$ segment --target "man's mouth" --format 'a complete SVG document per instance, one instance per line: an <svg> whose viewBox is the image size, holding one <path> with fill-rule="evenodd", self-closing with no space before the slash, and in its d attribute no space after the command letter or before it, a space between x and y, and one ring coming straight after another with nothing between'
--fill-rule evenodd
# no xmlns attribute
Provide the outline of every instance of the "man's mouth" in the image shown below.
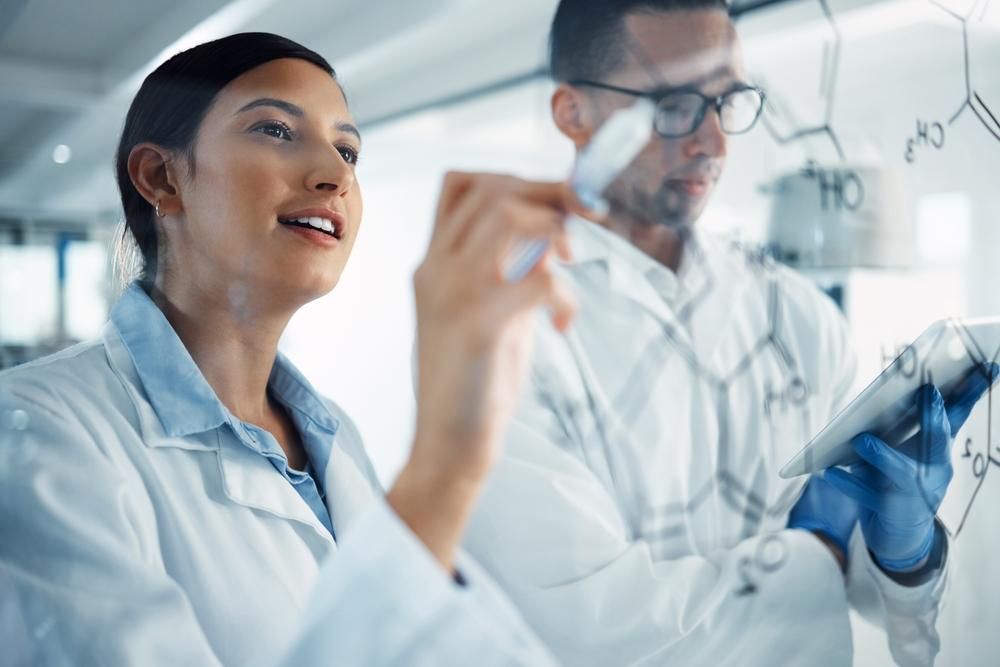
<svg viewBox="0 0 1000 667"><path fill-rule="evenodd" d="M304 217L295 217L283 218L279 217L278 222L285 225L316 230L339 240L343 239L343 224L338 219L332 219L316 216L306 216Z"/></svg>
<svg viewBox="0 0 1000 667"><path fill-rule="evenodd" d="M678 189L689 196L697 197L704 196L708 191L711 186L711 181L707 179L673 179L669 182L674 188Z"/></svg>

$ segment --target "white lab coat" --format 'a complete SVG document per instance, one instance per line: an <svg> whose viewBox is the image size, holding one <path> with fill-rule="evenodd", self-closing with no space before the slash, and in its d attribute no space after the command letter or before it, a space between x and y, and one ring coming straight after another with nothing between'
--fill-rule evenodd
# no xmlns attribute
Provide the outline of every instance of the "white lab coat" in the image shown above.
<svg viewBox="0 0 1000 667"><path fill-rule="evenodd" d="M945 580L944 571L916 588L901 587L876 569L856 530L847 585L830 552L810 534L784 527L806 479L781 480L776 471L849 400L855 368L845 324L834 304L805 279L788 270L696 234L676 275L622 239L591 223L575 219L569 225L574 261L565 270L579 301L579 315L565 338L542 321L531 384L467 535L466 548L494 575L560 660L571 665L850 665L853 657L848 598L866 615L887 627L893 654L903 664L928 664L939 647L934 624Z"/></svg>
<svg viewBox="0 0 1000 667"><path fill-rule="evenodd" d="M0 464L0 612L3 653L16 664L49 665L357 665L551 664L549 655L485 575L466 558L458 562L468 586L458 587L385 504L355 428L336 406L329 407L341 424L326 471L320 471L337 537L336 544L308 506L267 459L243 446L225 427L181 439L166 435L114 325L108 324L102 338L0 375Z"/></svg>

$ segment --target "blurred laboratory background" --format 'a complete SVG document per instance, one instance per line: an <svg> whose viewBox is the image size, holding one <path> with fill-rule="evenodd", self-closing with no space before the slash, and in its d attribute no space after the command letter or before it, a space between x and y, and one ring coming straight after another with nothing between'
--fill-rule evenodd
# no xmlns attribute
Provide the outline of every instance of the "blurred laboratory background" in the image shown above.
<svg viewBox="0 0 1000 667"><path fill-rule="evenodd" d="M366 200L362 232L341 283L332 294L299 312L281 346L316 386L355 416L383 482L390 483L406 455L415 417L411 362L414 328L411 276L426 247L440 178L449 169L504 171L527 177L563 179L571 168L572 147L554 128L548 112L552 86L545 74L546 37L555 0L181 0L171 3L130 0L3 0L0 14L0 368L13 366L98 334L125 276L116 264L121 219L111 160L126 109L142 78L171 53L232 32L259 30L286 35L320 52L336 67L365 140L358 173ZM733 0L731 7L744 45L750 79L767 91L766 113L751 133L734 138L720 187L699 224L801 269L837 299L849 319L860 361L859 382L867 381L931 322L949 316L1000 315L1000 76L1000 0ZM1000 497L1000 437L991 432L993 401L978 408L955 449L956 481L941 515L953 536L951 598L942 613L942 665L994 665L1000 644ZM891 665L882 635L856 621L857 665Z"/></svg>

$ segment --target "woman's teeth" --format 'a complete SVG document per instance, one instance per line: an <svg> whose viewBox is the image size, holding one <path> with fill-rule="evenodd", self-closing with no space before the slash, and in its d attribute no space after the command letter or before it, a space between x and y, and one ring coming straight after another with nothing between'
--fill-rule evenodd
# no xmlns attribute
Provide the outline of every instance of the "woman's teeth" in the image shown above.
<svg viewBox="0 0 1000 667"><path fill-rule="evenodd" d="M331 221L320 217L308 217L306 218L290 219L282 221L287 224L290 223L295 224L306 225L326 232L335 236L335 227Z"/></svg>

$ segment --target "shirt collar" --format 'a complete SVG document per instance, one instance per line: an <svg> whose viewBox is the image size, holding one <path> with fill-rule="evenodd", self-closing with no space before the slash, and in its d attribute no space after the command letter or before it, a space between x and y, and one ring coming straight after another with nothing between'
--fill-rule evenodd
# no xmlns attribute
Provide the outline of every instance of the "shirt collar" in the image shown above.
<svg viewBox="0 0 1000 667"><path fill-rule="evenodd" d="M210 430L229 422L235 430L238 421L221 402L160 309L136 282L129 286L113 308L110 319L117 330L141 381L148 399L161 423L166 434L173 437L181 437ZM276 398L296 413L292 418L303 418L330 433L336 433L338 423L316 391L294 366L279 352L269 379L269 387Z"/></svg>
<svg viewBox="0 0 1000 667"><path fill-rule="evenodd" d="M634 286L638 274L663 298L669 303L678 302L690 291L691 285L698 282L695 268L703 262L691 260L703 255L701 247L703 242L701 235L692 229L684 250L680 266L676 273L639 249L626 239L601 226L578 217L571 217L567 223L573 255L571 266L595 262L603 264L607 270L611 287L617 291L629 292Z"/></svg>
<svg viewBox="0 0 1000 667"><path fill-rule="evenodd" d="M274 397L299 416L331 434L338 430L339 422L331 413L325 401L298 369L284 356L284 355L278 352L268 385ZM295 414L293 420L298 421Z"/></svg>

